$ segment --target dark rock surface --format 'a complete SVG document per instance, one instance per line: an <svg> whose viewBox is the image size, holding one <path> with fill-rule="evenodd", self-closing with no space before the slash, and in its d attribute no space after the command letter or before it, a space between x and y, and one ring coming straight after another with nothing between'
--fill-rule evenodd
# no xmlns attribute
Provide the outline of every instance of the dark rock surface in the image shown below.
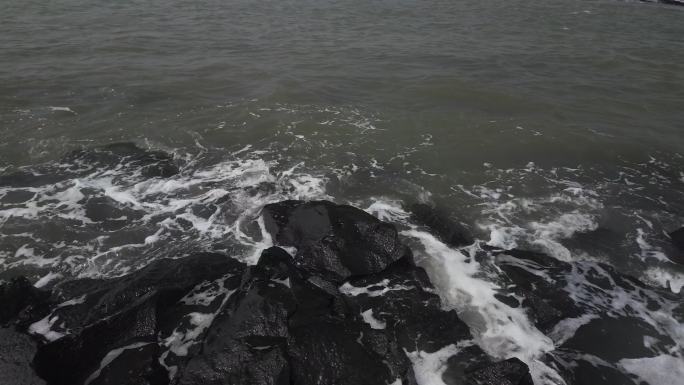
<svg viewBox="0 0 684 385"><path fill-rule="evenodd" d="M0 384L7 385L36 385L45 384L45 382L37 376L31 367L30 363L36 350L35 343L27 336L16 331L12 328L6 328L0 327Z"/></svg>
<svg viewBox="0 0 684 385"><path fill-rule="evenodd" d="M26 280L18 279L2 286L0 297L4 319L16 321L25 310L42 303L47 310L27 318L43 326L28 329L41 342L32 360L36 373L51 385L96 384L206 384L341 385L416 384L411 356L432 353L458 346L445 364L444 379L449 384L526 384L527 367L516 360L493 362L473 341L469 329L454 311L444 310L424 270L414 265L410 252L398 239L396 229L355 208L328 203L290 201L268 206L264 211L269 229L279 244L300 248L294 257L276 246L265 250L256 266L247 266L222 254L198 253L183 258L159 260L126 276L110 279L80 279L57 283L51 294L34 289Z"/></svg>
<svg viewBox="0 0 684 385"><path fill-rule="evenodd" d="M224 255L209 253L198 253L182 259L165 259L154 262L145 268L124 277L108 280L97 280L87 279L70 281L56 287L54 295L62 299L71 298L72 303L67 306L59 306L53 310L51 317L57 317L61 322L60 330L65 336L40 347L34 359L35 370L51 384L82 384L98 367L107 354L115 349L143 342L157 346L158 336L171 333L189 309L178 302L199 283L216 280L227 274L239 277L244 269L244 265ZM121 375L115 372L110 375Z"/></svg>
<svg viewBox="0 0 684 385"><path fill-rule="evenodd" d="M394 226L383 222L363 211L350 206L336 204L324 201L303 202L299 201L286 201L278 203L266 205L262 211L267 229L279 245L296 247L298 251L294 257L297 265L308 271L319 275L331 281L339 283L350 277L380 272L392 263L406 256L410 257L410 250L399 241L397 230Z"/></svg>
<svg viewBox="0 0 684 385"><path fill-rule="evenodd" d="M507 360L502 361L480 368L469 373L469 384L476 385L534 385L527 366L523 362L516 358L512 358Z"/></svg>
<svg viewBox="0 0 684 385"><path fill-rule="evenodd" d="M670 233L669 235L673 244L681 251L684 252L684 227L682 227Z"/></svg>
<svg viewBox="0 0 684 385"><path fill-rule="evenodd" d="M442 241L450 246L455 247L468 245L474 242L473 238L465 227L452 219L442 211L427 204L416 203L409 206L408 208L414 221L427 227L439 237Z"/></svg>
<svg viewBox="0 0 684 385"><path fill-rule="evenodd" d="M49 305L49 301L50 293L37 289L24 277L16 277L7 283L0 285L0 326L6 326L11 322L15 322L25 327L27 323L34 321L46 312Z"/></svg>

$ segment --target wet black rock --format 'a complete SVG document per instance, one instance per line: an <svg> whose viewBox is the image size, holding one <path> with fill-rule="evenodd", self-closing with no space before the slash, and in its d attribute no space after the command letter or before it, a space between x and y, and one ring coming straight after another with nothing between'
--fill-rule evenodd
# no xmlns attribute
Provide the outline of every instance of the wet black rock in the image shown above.
<svg viewBox="0 0 684 385"><path fill-rule="evenodd" d="M6 328L0 327L0 384L7 385L40 385L46 383L37 376L31 367L30 363L36 350L35 343L27 336L16 331L12 328Z"/></svg>
<svg viewBox="0 0 684 385"><path fill-rule="evenodd" d="M673 244L681 251L684 252L684 227L682 227L670 233L669 235Z"/></svg>
<svg viewBox="0 0 684 385"><path fill-rule="evenodd" d="M38 289L33 286L29 280L24 277L17 277L4 284L0 285L0 326L5 325L11 322L18 322L24 326L32 321L34 321L45 313L49 304L50 293Z"/></svg>
<svg viewBox="0 0 684 385"><path fill-rule="evenodd" d="M244 265L222 254L198 253L182 259L165 259L153 262L149 266L127 276L106 280L86 279L70 281L57 286L53 295L60 298L71 300L54 309L50 317L57 317L63 325L65 336L41 346L34 358L34 365L39 375L51 384L81 384L96 371L107 354L122 347L143 343L157 345L158 335L170 335L189 309L178 309L183 306L179 301L200 283L215 280L227 274L232 274L239 277L244 269ZM151 376L157 369L146 366L139 376ZM149 362L158 362L158 355L149 358ZM119 372L110 370L111 376L122 376ZM142 379L131 377L130 384Z"/></svg>
<svg viewBox="0 0 684 385"><path fill-rule="evenodd" d="M516 358L512 358L507 360L502 361L480 368L469 373L469 380L468 385L534 385L527 366L523 362Z"/></svg>
<svg viewBox="0 0 684 385"><path fill-rule="evenodd" d="M474 240L468 230L461 224L453 220L442 211L428 204L417 203L409 206L409 210L414 221L427 227L439 237L444 242L450 246L455 247L463 246L472 244Z"/></svg>
<svg viewBox="0 0 684 385"><path fill-rule="evenodd" d="M540 253L520 250L497 251L496 261L498 265L515 284L513 292L523 299L521 305L528 310L528 315L542 332L549 332L561 319L576 317L583 313L577 304L569 297L564 289L566 283L563 278L571 272L571 267L567 264ZM543 274L537 274L529 266L533 266L547 275L551 274L558 279L553 281L545 280ZM503 302L512 307L516 307L518 301L514 298L506 298Z"/></svg>
<svg viewBox="0 0 684 385"><path fill-rule="evenodd" d="M257 265L249 268L244 274L242 287L231 298L225 309L212 324L199 354L190 360L181 375L180 384L239 384L243 383L264 384L363 384L390 383L395 380L383 356L359 341L365 328L361 317L349 308L335 286L309 275L294 265L292 258L283 249L271 248L264 251Z"/></svg>
<svg viewBox="0 0 684 385"><path fill-rule="evenodd" d="M33 368L50 385L106 384L157 385L175 384L354 385L394 384L417 385L413 361L427 354L445 355L443 378L447 384L498 385L529 385L526 365L516 360L494 362L475 343L469 329L454 310L444 309L425 271L414 264L410 251L399 241L395 227L352 207L323 202L287 201L265 207L264 215L268 229L279 244L299 248L295 257L277 246L264 250L256 266L247 266L220 253L197 253L183 258L158 260L126 276L109 279L79 279L56 284L47 302L52 305L37 326L29 329L38 338L44 338L33 359ZM45 298L25 280L17 280L0 293L21 293L0 296L0 304L11 310L7 319L14 319L38 298Z"/></svg>
<svg viewBox="0 0 684 385"><path fill-rule="evenodd" d="M182 372L180 384L289 384L290 373L286 350L288 331L288 318L295 308L295 298L285 285L271 280L276 278L267 274L263 274L261 266L256 266L249 269L245 274L240 292L233 295L223 312L214 320L201 349L201 353L189 360ZM264 259L275 253L267 250L261 260L259 265L264 265Z"/></svg>
<svg viewBox="0 0 684 385"><path fill-rule="evenodd" d="M301 267L334 282L341 282L346 278L380 272L392 263L404 257L410 258L410 250L400 242L396 228L390 224L381 221L366 212L347 205L339 205L325 201L304 202L300 201L285 201L265 206L263 212L266 228L279 245L297 247L295 262Z"/></svg>

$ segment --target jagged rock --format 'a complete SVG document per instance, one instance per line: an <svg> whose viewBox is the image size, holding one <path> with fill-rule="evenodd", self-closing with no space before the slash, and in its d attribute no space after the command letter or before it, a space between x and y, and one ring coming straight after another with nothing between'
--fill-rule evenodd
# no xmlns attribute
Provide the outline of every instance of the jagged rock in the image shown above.
<svg viewBox="0 0 684 385"><path fill-rule="evenodd" d="M563 277L570 273L571 269L569 265L540 253L520 250L497 251L496 261L498 265L515 284L514 292L523 298L521 305L528 310L528 314L540 330L548 333L561 319L576 317L583 313L578 306L567 294L563 289L565 282ZM530 263L546 272L551 272L559 279L551 283L542 276L533 273L528 267Z"/></svg>
<svg viewBox="0 0 684 385"><path fill-rule="evenodd" d="M394 382L388 367L384 363L381 356L358 342L361 330L358 324L348 323L338 320L317 319L307 324L296 327L291 330L288 350L292 369L292 378L294 383L305 385L331 385L335 384L346 385L359 385L388 384Z"/></svg>
<svg viewBox="0 0 684 385"><path fill-rule="evenodd" d="M178 302L197 285L203 282L216 280L229 273L239 277L245 265L222 254L198 253L185 258L159 260L136 272L124 277L107 280L84 279L67 282L55 287L55 296L71 300L57 307L50 316L60 320L65 333L70 330L70 334L41 346L34 359L35 370L52 385L81 384L97 370L101 362L112 352L135 343L145 342L156 345L158 334L169 335L189 311L186 305L183 312L177 308L185 306ZM147 368L138 374L146 377L154 368ZM132 376L128 383L135 383L141 378ZM121 375L116 371L111 371L112 375ZM149 360L156 362L158 357ZM129 356L131 351L121 358Z"/></svg>
<svg viewBox="0 0 684 385"><path fill-rule="evenodd" d="M105 357L96 371L91 374L85 381L90 385L165 385L169 383L168 375L165 368L161 367L158 360L160 349L159 345L155 342L143 342L134 343L112 350Z"/></svg>
<svg viewBox="0 0 684 385"><path fill-rule="evenodd" d="M245 271L242 287L230 300L224 311L211 326L200 353L189 361L181 375L180 384L288 384L292 382L299 384L365 384L391 382L389 372L381 356L357 341L361 335L362 321L347 310L335 286L320 285L322 281L313 279L294 265L291 257L281 248L272 248L264 251L257 265Z"/></svg>
<svg viewBox="0 0 684 385"><path fill-rule="evenodd" d="M300 201L286 201L265 206L263 210L263 215L267 229L280 246L295 246L299 250L295 256L297 265L330 281L341 282L346 278L380 272L393 262L409 255L410 251L399 241L397 230L390 224L382 222L366 212L350 206L340 205L325 201L304 202Z"/></svg>
<svg viewBox="0 0 684 385"><path fill-rule="evenodd" d="M346 294L346 301L354 305L357 311L364 312L376 319L389 331L398 342L401 348L410 351L419 351L433 352L447 345L472 338L468 327L458 317L455 311L446 311L442 309L440 298L436 295L426 273L422 268L403 263L395 265L380 273L351 280L341 286L341 291Z"/></svg>
<svg viewBox="0 0 684 385"><path fill-rule="evenodd" d="M49 327L29 329L47 337L32 360L37 373L51 385L106 384L217 384L312 385L417 384L412 361L424 354L444 354L445 366L443 374L444 383L482 385L498 384L527 385L527 366L514 360L494 362L475 344L468 328L453 310L445 310L425 271L414 264L410 251L399 242L396 229L358 209L326 202L287 201L264 208L265 225L279 244L299 248L294 258L278 246L265 250L256 265L249 267L222 254L198 253L181 259L160 259L129 275L111 279L79 279L55 284L49 300L53 306L39 324ZM528 276L512 265L509 270L522 280ZM534 291L521 282L521 294ZM16 286L30 292L25 282ZM547 305L554 308L560 304L552 301Z"/></svg>
<svg viewBox="0 0 684 385"><path fill-rule="evenodd" d="M512 358L507 360L501 361L478 369L468 373L468 385L534 385L527 366L523 362L516 358Z"/></svg>
<svg viewBox="0 0 684 385"><path fill-rule="evenodd" d="M674 231L669 234L670 237L672 242L679 250L684 251L684 227L681 228Z"/></svg>
<svg viewBox="0 0 684 385"><path fill-rule="evenodd" d="M27 336L16 331L12 328L6 328L0 327L0 384L7 385L40 385L46 383L36 375L30 365L31 360L36 350L34 342Z"/></svg>
<svg viewBox="0 0 684 385"><path fill-rule="evenodd" d="M7 283L0 285L0 326L5 325L12 321L19 321L23 326L39 317L46 312L49 301L50 293L38 289L33 286L29 280L24 277L17 277L12 279Z"/></svg>
<svg viewBox="0 0 684 385"><path fill-rule="evenodd" d="M216 318L208 332L200 353L189 361L182 374L179 384L263 384L284 385L289 384L290 373L286 350L286 342L288 334L288 318L296 306L293 295L286 285L270 280L269 274L260 274L261 266L249 268L258 272L247 271L243 279L244 283L239 293L233 295L225 310ZM270 255L268 249L258 265L265 265L262 261Z"/></svg>
<svg viewBox="0 0 684 385"><path fill-rule="evenodd" d="M427 227L431 230L444 242L450 246L455 247L472 244L474 240L466 228L459 223L454 221L441 211L427 204L417 203L409 206L409 210L411 214L412 219L418 223Z"/></svg>

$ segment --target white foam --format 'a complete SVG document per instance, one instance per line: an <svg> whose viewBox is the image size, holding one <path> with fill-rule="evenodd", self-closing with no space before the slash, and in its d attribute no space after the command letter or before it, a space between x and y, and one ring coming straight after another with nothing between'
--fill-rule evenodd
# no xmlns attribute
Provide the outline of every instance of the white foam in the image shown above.
<svg viewBox="0 0 684 385"><path fill-rule="evenodd" d="M457 310L461 319L468 325L478 344L482 349L493 357L503 359L516 357L530 365L546 353L554 349L553 341L537 329L528 318L522 308L513 308L499 301L495 296L502 288L487 278L479 262L458 250L450 248L434 236L405 221L408 216L398 203L389 201L373 203L367 211L392 222L402 222L410 228L399 233L412 241L416 261L425 268L445 307ZM540 364L536 364L530 368L539 371L532 374L546 381L539 384L557 384L547 378L560 378L558 374L552 375L553 370ZM429 377L424 381L442 381L436 377ZM345 291L352 292L353 288L345 287Z"/></svg>
<svg viewBox="0 0 684 385"><path fill-rule="evenodd" d="M351 296L366 295L370 297L376 297L381 296L390 291L403 290L410 290L414 288L412 286L398 285L394 285L388 286L390 281L387 278L381 281L364 287L358 287L351 285L348 281L339 287L339 291L344 294Z"/></svg>
<svg viewBox="0 0 684 385"><path fill-rule="evenodd" d="M655 357L651 357L631 359L623 359L619 361L619 365L629 372L637 376L640 380L652 385L669 385L680 384L684 378L684 358L680 356L676 357L671 355L660 355Z"/></svg>
<svg viewBox="0 0 684 385"><path fill-rule="evenodd" d="M649 267L645 273L646 278L664 287L669 288L672 292L676 293L680 293L682 288L684 285L684 274L674 271L668 270L662 267Z"/></svg>
<svg viewBox="0 0 684 385"><path fill-rule="evenodd" d="M41 335L45 340L50 342L55 341L63 337L64 334L52 330L53 325L58 321L59 317L51 314L38 321L30 325L28 330L30 334Z"/></svg>
<svg viewBox="0 0 684 385"><path fill-rule="evenodd" d="M424 351L405 352L412 364L416 381L418 385L446 385L441 377L447 368L447 360L458 352L465 346L461 344L457 345L452 344L432 353L428 353Z"/></svg>
<svg viewBox="0 0 684 385"><path fill-rule="evenodd" d="M44 276L37 281L34 285L37 288L41 288L45 286L49 283L54 280L62 277L62 274L58 273L50 272Z"/></svg>
<svg viewBox="0 0 684 385"><path fill-rule="evenodd" d="M53 106L49 106L48 108L52 111L69 112L75 115L77 115L78 114L69 107Z"/></svg>
<svg viewBox="0 0 684 385"><path fill-rule="evenodd" d="M368 310L362 312L361 315L364 321L365 322L370 325L371 328L381 330L386 328L386 322L383 321L378 319L373 315L373 311L372 309L368 309Z"/></svg>
<svg viewBox="0 0 684 385"><path fill-rule="evenodd" d="M532 243L533 244L541 247L542 251L560 260L567 261L572 260L571 253L568 249L559 242L559 240L568 238L577 233L585 232L594 230L599 226L594 216L586 213L573 212L562 214L556 219L546 223L533 222L529 225L534 232Z"/></svg>
<svg viewBox="0 0 684 385"><path fill-rule="evenodd" d="M458 310L464 322L468 323L481 347L492 356L500 358L517 357L525 361L538 357L554 348L552 341L533 326L522 309L509 307L496 299L495 295L500 288L495 284L479 277L481 273L479 263L457 251L450 248L430 234L415 230L402 231L402 235L416 239L422 244L424 254L422 263L447 306Z"/></svg>
<svg viewBox="0 0 684 385"><path fill-rule="evenodd" d="M226 289L224 283L230 276L230 274L210 283L199 284L193 291L193 294L188 295L181 300L184 304L199 305L206 306L212 303L214 299L222 295L224 296L219 306L214 310L210 312L193 312L184 316L184 321L181 321L181 325L187 322L191 327L176 327L169 336L160 341L160 344L169 349L160 356L159 361L161 365L168 369L169 373L169 379L173 380L178 367L167 365L166 360L170 352L177 356L186 356L190 347L197 343L199 338L211 325L218 314L222 311L230 297L234 294L235 290ZM206 290L205 294L200 293L204 290Z"/></svg>
<svg viewBox="0 0 684 385"><path fill-rule="evenodd" d="M664 262L670 261L669 260L663 251L657 247L650 244L647 239L648 237L645 231L641 228L637 228L637 235L636 239L637 244L641 251L639 256L644 260L648 258L654 258L659 261Z"/></svg>
<svg viewBox="0 0 684 385"><path fill-rule="evenodd" d="M557 323L548 335L553 340L556 345L561 345L573 336L580 327L599 317L594 314L584 314L575 318L566 318Z"/></svg>

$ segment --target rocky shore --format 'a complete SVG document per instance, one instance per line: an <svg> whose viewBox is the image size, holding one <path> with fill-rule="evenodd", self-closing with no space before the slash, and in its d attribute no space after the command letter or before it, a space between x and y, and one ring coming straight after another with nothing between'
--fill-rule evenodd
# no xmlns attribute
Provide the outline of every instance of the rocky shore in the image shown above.
<svg viewBox="0 0 684 385"><path fill-rule="evenodd" d="M266 249L255 266L248 266L225 255L201 252L182 258L160 260L130 275L108 280L81 279L63 282L49 292L36 289L25 278L16 278L0 288L3 330L9 337L2 344L21 344L20 360L32 356L33 374L27 361L22 363L23 369L7 380L17 384L42 383L36 375L49 384L384 384L425 384L437 364L444 367L438 371L448 383L489 384L532 384L526 365L516 358L494 362L474 343L469 330L454 310L444 310L424 270L415 265L410 250L400 242L395 228L358 209L329 202L286 201L264 207L265 223L277 244L298 250L293 256L279 246ZM20 332L38 337L37 348Z"/></svg>
<svg viewBox="0 0 684 385"><path fill-rule="evenodd" d="M287 200L264 205L252 227L262 227L268 236L257 263L249 264L219 252L181 253L152 261L142 268L114 278L67 278L43 287L17 274L0 285L0 383L9 385L178 384L409 385L518 385L547 384L636 385L644 382L639 375L649 363L676 368L682 343L676 339L684 312L681 296L646 285L604 263L586 260L564 262L538 252L496 248L475 240L466 228L426 203L406 205L412 221L432 233L447 250L460 248L467 263L474 262L499 272L492 301L479 305L475 288L466 292L442 282L445 273L416 258L395 225L354 207L326 201ZM104 170L131 165L142 178L167 178L181 172L166 153L143 151L132 145L124 144L68 154L62 173L83 176L98 166ZM508 347L505 355L495 356L482 341L498 335L487 328L504 327L505 319L490 317L500 324L487 324L487 309L503 314L522 314L536 334L548 340L549 347L534 354ZM84 199L86 216L95 224L114 231L123 219L136 216L99 197ZM0 186L28 186L49 183L50 174L18 172L0 177ZM673 245L684 252L684 228L669 234ZM461 308L446 299L463 296ZM501 337L500 346L515 343Z"/></svg>

